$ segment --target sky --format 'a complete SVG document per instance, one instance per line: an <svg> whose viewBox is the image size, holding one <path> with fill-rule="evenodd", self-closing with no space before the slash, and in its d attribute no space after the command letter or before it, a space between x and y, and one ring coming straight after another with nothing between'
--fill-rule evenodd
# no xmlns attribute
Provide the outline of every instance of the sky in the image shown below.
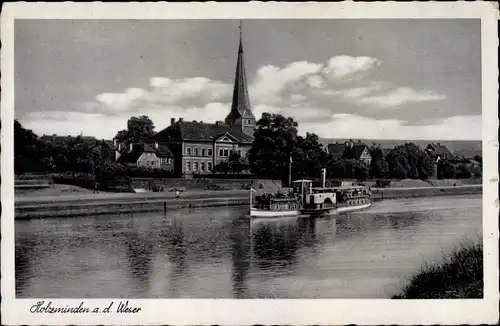
<svg viewBox="0 0 500 326"><path fill-rule="evenodd" d="M243 43L251 106L257 119L264 111L293 117L299 124L299 133L313 132L324 138L481 140L481 52L480 21L471 19L409 19L401 20L378 19L326 20L310 19L306 20L243 20ZM239 38L238 20L15 20L15 116L23 125L38 134L83 135L111 139L120 130L125 129L127 120L132 116L147 115L152 119L158 131L168 126L171 118L209 122L224 120L230 109Z"/></svg>

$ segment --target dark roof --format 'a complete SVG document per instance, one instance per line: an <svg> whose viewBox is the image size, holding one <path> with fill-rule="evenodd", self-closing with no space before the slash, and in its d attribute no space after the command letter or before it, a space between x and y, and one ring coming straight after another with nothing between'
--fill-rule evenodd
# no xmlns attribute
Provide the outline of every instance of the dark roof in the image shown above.
<svg viewBox="0 0 500 326"><path fill-rule="evenodd" d="M114 147L114 142L112 141L106 140L102 140L101 144L104 146L111 148L109 149L114 149L115 145Z"/></svg>
<svg viewBox="0 0 500 326"><path fill-rule="evenodd" d="M335 158L340 158L343 156L345 149L345 144L337 143L333 143L335 144L328 144L327 147L327 152Z"/></svg>
<svg viewBox="0 0 500 326"><path fill-rule="evenodd" d="M361 142L354 142L352 148L346 148L346 152L345 150L344 155L345 158L349 158L359 160L364 150L368 147L365 143Z"/></svg>
<svg viewBox="0 0 500 326"><path fill-rule="evenodd" d="M127 146L127 148L118 159L118 163L131 163L136 162L142 154L146 152L155 153L157 157L163 158L166 157L175 157L170 150L166 145L162 144L158 144L158 148L155 148L155 145L151 144L146 144L138 143L132 145L132 150L131 152Z"/></svg>
<svg viewBox="0 0 500 326"><path fill-rule="evenodd" d="M440 156L446 158L452 158L454 157L450 150L445 146L439 143L432 143L427 145L426 150L431 153L432 156Z"/></svg>
<svg viewBox="0 0 500 326"><path fill-rule="evenodd" d="M253 141L253 137L244 133L241 129L236 126L232 127L227 124L221 123L216 124L186 121L177 121L176 123L166 128L150 138L153 141L158 141L160 142L177 140L206 141L213 141L225 134L228 133L240 142L245 143L250 143Z"/></svg>

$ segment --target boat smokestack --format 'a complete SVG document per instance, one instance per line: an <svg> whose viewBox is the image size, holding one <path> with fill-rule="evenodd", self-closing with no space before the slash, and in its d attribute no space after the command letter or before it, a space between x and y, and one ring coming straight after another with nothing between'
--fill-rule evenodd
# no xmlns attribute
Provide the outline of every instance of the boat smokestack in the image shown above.
<svg viewBox="0 0 500 326"><path fill-rule="evenodd" d="M326 184L326 168L323 168L322 171L322 187L325 188Z"/></svg>

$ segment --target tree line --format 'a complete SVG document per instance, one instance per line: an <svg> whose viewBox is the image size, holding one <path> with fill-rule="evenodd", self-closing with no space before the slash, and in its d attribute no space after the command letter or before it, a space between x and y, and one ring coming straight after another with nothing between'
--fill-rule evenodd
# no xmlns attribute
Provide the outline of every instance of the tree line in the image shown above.
<svg viewBox="0 0 500 326"><path fill-rule="evenodd" d="M290 161L291 167L292 179L320 177L321 169L327 168L327 178L344 178L364 180L368 178L419 179L427 179L437 172L437 178L466 178L481 176L481 167L471 167L464 163L456 163L443 159L436 164L429 154L413 143L407 143L394 147L385 155L381 148L374 146L368 147L372 158L370 166L346 154L337 159L327 153L316 134L307 132L305 136L298 135L298 123L292 118L276 114L264 113L257 123L252 146L248 154L248 159L236 153L231 154L228 160L214 166L213 173L230 174L238 174L248 171L259 177L288 180ZM96 139L82 136L63 138L56 142L39 137L30 130L23 128L19 122L14 121L14 148L16 173L31 172L66 172L97 173L108 176L126 174L128 170L105 162L101 156L100 147L102 143ZM119 131L115 138L125 144L145 141L155 133L153 123L147 116L131 117L127 123L127 129ZM482 164L481 156L475 156L474 160Z"/></svg>
<svg viewBox="0 0 500 326"><path fill-rule="evenodd" d="M99 140L80 136L75 137L61 138L57 141L50 137L49 138L39 137L30 130L22 127L20 123L16 120L14 123L14 168L16 173L37 172L64 172L71 171L76 172L91 173L99 163L100 159Z"/></svg>
<svg viewBox="0 0 500 326"><path fill-rule="evenodd" d="M354 158L346 151L340 158L336 158L326 153L317 135L313 133L306 133L305 137L298 135L298 124L293 118L275 114L264 113L256 125L253 145L249 153L249 161L250 171L258 176L279 178L286 183L288 179L290 162L292 179L309 178L319 178L322 168L327 168L327 178L345 178L363 180L370 178L405 179L430 179L437 170L437 178L469 178L473 176L480 176L480 171L471 172L467 164L463 163L456 164L446 160L441 160L437 165L431 156L414 143L408 143L396 146L385 155L382 149L376 146L369 147L369 151L372 158L370 165ZM480 157L474 157L478 161L482 161Z"/></svg>

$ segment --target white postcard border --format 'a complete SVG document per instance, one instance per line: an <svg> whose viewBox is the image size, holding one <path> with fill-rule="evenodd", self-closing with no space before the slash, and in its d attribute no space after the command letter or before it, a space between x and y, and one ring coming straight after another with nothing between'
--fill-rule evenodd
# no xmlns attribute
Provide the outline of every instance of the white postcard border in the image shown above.
<svg viewBox="0 0 500 326"><path fill-rule="evenodd" d="M1 169L2 221L1 257L2 295L1 310L3 324L15 325L26 324L50 324L54 325L79 324L118 324L125 325L148 324L172 324L183 325L206 324L236 325L251 324L286 324L290 325L319 324L467 324L494 323L498 321L498 135L498 66L497 11L490 2L453 2L363 3L357 2L325 3L173 3L20 3L4 3L1 24L2 52L1 69L2 73L1 132ZM13 136L14 100L14 19L69 19L247 19L251 18L272 19L299 18L306 19L407 18L482 18L482 57L483 157L484 164L483 183L483 229L485 278L484 300L347 300L341 299L293 300L159 299L129 300L131 305L141 307L141 312L134 314L77 314L55 315L29 313L30 309L39 299L15 299L14 265ZM76 306L83 301L86 307L106 307L112 299L44 299L59 307Z"/></svg>

